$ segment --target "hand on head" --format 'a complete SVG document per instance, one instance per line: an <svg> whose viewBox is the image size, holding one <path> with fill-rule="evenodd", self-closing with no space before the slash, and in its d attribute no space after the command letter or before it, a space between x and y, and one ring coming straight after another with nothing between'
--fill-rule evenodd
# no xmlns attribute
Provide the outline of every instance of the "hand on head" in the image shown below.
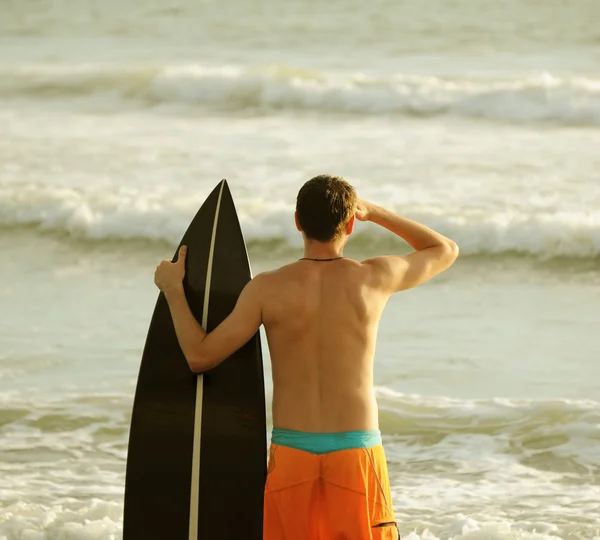
<svg viewBox="0 0 600 540"><path fill-rule="evenodd" d="M358 199L357 204L355 215L356 219L360 221L368 221L370 217L371 212L374 205L371 203L362 199Z"/></svg>

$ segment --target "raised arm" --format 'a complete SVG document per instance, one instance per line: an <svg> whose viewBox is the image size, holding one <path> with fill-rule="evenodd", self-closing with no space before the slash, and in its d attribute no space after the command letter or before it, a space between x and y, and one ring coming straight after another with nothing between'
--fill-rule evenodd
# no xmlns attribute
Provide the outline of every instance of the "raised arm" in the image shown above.
<svg viewBox="0 0 600 540"><path fill-rule="evenodd" d="M430 279L450 267L458 256L459 250L457 244L450 239L423 225L412 220L400 216L379 206L361 200L358 204L356 218L362 221L370 221L385 228L405 240L415 251L405 256L382 256L369 259L363 262L372 269L379 285L390 293L412 288Z"/></svg>

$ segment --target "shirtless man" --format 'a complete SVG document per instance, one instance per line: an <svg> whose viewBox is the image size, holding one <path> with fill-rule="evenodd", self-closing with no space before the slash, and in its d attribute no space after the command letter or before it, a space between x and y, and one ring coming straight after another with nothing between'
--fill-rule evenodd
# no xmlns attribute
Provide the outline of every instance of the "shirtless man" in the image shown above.
<svg viewBox="0 0 600 540"><path fill-rule="evenodd" d="M232 313L210 335L205 333L189 309L182 286L185 269L186 248L182 246L178 262L163 261L156 270L155 283L164 292L172 313L178 340L192 371L200 373L216 366L244 344L264 325L271 355L273 382L273 429L264 504L264 540L349 540L398 539L387 469L378 423L378 411L373 389L373 366L378 324L386 302L393 293L419 285L451 266L459 254L456 243L437 232L356 197L354 188L341 178L323 175L309 180L298 193L295 222L304 239L304 258L278 269L257 275L242 292ZM405 256L381 256L359 262L342 256L356 219L381 225L405 240L415 251Z"/></svg>

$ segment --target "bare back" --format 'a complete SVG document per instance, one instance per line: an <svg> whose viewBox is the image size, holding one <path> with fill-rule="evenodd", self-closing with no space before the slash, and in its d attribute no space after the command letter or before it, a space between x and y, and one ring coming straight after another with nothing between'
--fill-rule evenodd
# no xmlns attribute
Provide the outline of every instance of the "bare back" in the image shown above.
<svg viewBox="0 0 600 540"><path fill-rule="evenodd" d="M375 286L370 267L350 259L325 262L307 261L297 262L265 275L262 303L262 317L270 348L274 385L273 408L274 427L310 432L333 432L378 429L377 407L373 392L373 363L379 319L389 295Z"/></svg>

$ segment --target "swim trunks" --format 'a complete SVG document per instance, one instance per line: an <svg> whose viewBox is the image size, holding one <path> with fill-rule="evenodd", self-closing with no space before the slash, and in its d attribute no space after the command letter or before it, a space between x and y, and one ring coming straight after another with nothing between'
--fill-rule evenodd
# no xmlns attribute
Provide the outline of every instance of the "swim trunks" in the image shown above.
<svg viewBox="0 0 600 540"><path fill-rule="evenodd" d="M398 540L399 536L392 505L390 486L384 450L381 444L369 446L369 442L377 441L377 432L349 432L337 434L310 434L274 429L269 455L268 474L265 488L264 505L264 529L263 540ZM276 443L282 440L305 449L296 448ZM340 450L322 453L330 445ZM361 446L347 448L353 443Z"/></svg>

